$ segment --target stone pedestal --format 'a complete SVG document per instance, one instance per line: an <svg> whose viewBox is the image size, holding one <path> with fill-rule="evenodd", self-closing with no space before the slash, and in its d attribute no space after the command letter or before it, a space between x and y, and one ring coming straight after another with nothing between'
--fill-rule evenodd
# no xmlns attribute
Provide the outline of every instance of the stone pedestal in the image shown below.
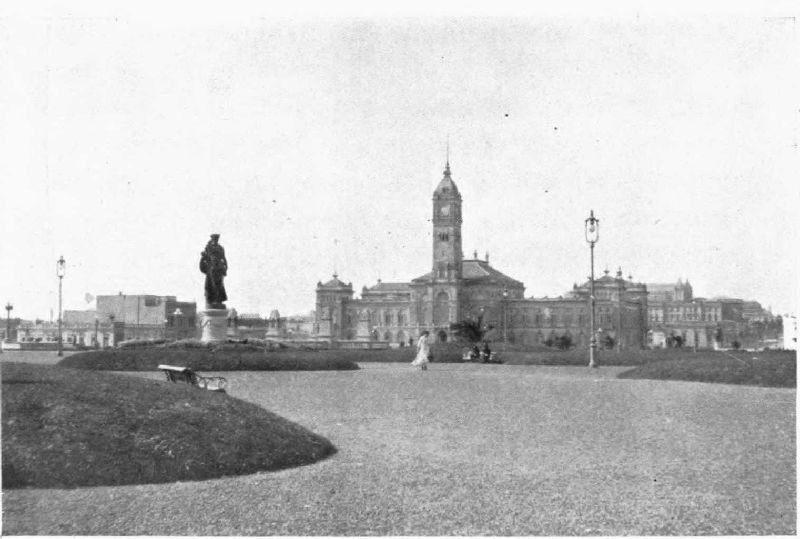
<svg viewBox="0 0 800 539"><path fill-rule="evenodd" d="M228 327L228 309L207 309L198 312L202 331L201 342L218 342L226 340Z"/></svg>

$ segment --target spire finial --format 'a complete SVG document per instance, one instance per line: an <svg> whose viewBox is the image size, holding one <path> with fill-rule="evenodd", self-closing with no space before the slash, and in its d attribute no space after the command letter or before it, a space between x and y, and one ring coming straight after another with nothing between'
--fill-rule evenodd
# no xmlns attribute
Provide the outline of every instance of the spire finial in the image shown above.
<svg viewBox="0 0 800 539"><path fill-rule="evenodd" d="M451 175L449 161L449 133L447 137L446 148L446 164L444 174L449 177Z"/></svg>

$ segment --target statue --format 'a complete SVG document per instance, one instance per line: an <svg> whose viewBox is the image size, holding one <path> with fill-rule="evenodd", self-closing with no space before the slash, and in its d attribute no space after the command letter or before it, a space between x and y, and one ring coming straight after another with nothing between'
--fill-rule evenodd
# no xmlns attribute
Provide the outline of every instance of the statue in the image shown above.
<svg viewBox="0 0 800 539"><path fill-rule="evenodd" d="M225 309L224 303L227 299L223 281L227 273L227 262L224 249L218 242L220 234L211 234L211 239L207 244L201 255L199 266L200 271L206 275L205 284L206 309Z"/></svg>

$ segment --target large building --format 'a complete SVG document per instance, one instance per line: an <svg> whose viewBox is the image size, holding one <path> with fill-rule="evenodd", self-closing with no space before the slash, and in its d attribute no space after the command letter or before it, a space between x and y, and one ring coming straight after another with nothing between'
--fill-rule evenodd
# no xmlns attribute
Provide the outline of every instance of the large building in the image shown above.
<svg viewBox="0 0 800 539"><path fill-rule="evenodd" d="M690 282L679 279L675 284L648 284L648 344L653 347L665 347L677 345L702 348L727 348L739 346L751 348L763 347L765 341L778 338L781 330L781 322L756 301L745 301L739 298L719 297L708 299L694 296Z"/></svg>
<svg viewBox="0 0 800 539"><path fill-rule="evenodd" d="M481 318L484 324L495 328L494 339L527 344L546 344L566 335L573 344L584 346L589 343L589 283L574 286L572 291L558 298L525 298L525 285L491 266L488 255L482 260L474 253L472 258L464 258L462 244L462 198L452 176L448 161L443 177L434 191L432 199L432 245L431 270L409 282L388 283L379 281L371 287L363 287L360 298L355 298L352 283L344 283L336 273L330 281L317 283L316 294L315 336L322 339L346 341L384 341L401 345L413 343L423 330L429 330L440 342L453 339L452 324L470 318ZM597 324L602 345L619 347L644 347L647 328L647 290L644 284L623 279L621 269L615 278L607 274L595 281Z"/></svg>

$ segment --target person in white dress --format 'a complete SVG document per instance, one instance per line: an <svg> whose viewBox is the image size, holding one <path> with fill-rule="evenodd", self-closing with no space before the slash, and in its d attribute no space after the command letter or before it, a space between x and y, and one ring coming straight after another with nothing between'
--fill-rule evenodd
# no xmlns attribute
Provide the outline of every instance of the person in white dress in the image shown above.
<svg viewBox="0 0 800 539"><path fill-rule="evenodd" d="M427 370L427 366L429 362L428 357L430 353L429 335L429 331L423 331L417 343L418 351L414 360L411 364L412 366L419 367L423 370Z"/></svg>

